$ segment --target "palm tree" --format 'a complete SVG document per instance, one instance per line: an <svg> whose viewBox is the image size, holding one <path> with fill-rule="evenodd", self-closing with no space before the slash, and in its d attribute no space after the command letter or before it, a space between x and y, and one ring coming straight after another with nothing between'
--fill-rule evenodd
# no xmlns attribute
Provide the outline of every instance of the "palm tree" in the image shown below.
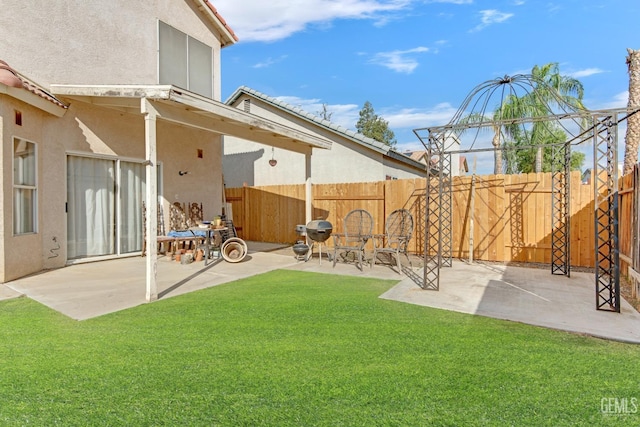
<svg viewBox="0 0 640 427"><path fill-rule="evenodd" d="M481 113L472 113L460 119L458 123L459 127L458 131L462 134L469 131L469 129L477 126L481 131L487 128L486 124L491 123L491 129L493 132L493 137L492 142L494 149L494 174L501 174L503 169L502 152L500 149L501 143L501 125L497 122L499 119L499 113L495 112L493 118L488 117Z"/></svg>
<svg viewBox="0 0 640 427"><path fill-rule="evenodd" d="M549 63L542 66L534 65L531 75L532 90L520 98L514 96L507 98L501 109L503 119L514 118L540 118L552 115L558 110L566 111L584 111L585 107L582 102L584 91L582 83L574 78L560 74L558 63ZM524 132L529 135L525 140L527 145L539 146L536 155L536 172L541 172L543 147L549 141L557 141L558 129L557 125L547 120L534 121L530 132Z"/></svg>
<svg viewBox="0 0 640 427"><path fill-rule="evenodd" d="M546 143L557 141L558 127L544 118L554 114L554 111L561 110L565 112L585 110L582 100L584 91L581 82L574 78L560 75L558 63L550 63L542 66L534 66L530 76L517 75L512 77L507 76L489 82L477 87L465 101L465 107L470 105L486 107L490 97L501 90L502 96L490 119L484 112L473 112L460 119L457 123L462 128L461 133L468 131L468 127L477 127L481 129L489 129L489 124L493 134L492 144L494 149L494 174L503 173L503 150L507 156L507 173L513 173L523 169L515 164L516 156L513 148L519 145L537 145L541 147ZM530 129L525 130L521 119L536 119ZM488 96L482 103L477 98L475 104L472 102L476 95ZM538 163L542 163L542 148L538 154ZM518 92L525 90L524 95L518 96Z"/></svg>
<svg viewBox="0 0 640 427"><path fill-rule="evenodd" d="M627 174L633 171L633 167L638 161L638 151L640 140L640 112L627 117L626 144L625 148L623 174ZM629 89L628 108L635 108L640 107L640 50L627 49L628 53L626 60L628 66L629 78Z"/></svg>

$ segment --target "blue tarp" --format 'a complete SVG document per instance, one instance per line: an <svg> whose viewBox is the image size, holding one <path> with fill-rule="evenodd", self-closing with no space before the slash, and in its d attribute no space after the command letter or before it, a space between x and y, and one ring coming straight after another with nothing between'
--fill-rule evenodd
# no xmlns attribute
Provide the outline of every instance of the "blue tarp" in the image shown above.
<svg viewBox="0 0 640 427"><path fill-rule="evenodd" d="M206 232L203 230L198 230L190 231L192 230L177 231L173 230L169 232L168 231L167 236L172 237L181 237L183 238L188 237L192 237L196 236L201 237L206 237Z"/></svg>

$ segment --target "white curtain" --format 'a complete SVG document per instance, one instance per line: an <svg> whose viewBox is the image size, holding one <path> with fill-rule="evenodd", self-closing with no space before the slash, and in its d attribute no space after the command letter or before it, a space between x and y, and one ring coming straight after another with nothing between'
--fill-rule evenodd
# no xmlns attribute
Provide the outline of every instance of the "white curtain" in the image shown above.
<svg viewBox="0 0 640 427"><path fill-rule="evenodd" d="M67 168L67 198L68 258L72 259L112 254L115 252L115 161L111 160L69 156Z"/></svg>
<svg viewBox="0 0 640 427"><path fill-rule="evenodd" d="M35 197L35 190L20 188L16 188L14 191L14 210L13 214L14 226L14 234L31 233L35 231L34 215L35 209L34 203Z"/></svg>
<svg viewBox="0 0 640 427"><path fill-rule="evenodd" d="M15 235L36 232L35 218L36 210L36 165L35 144L18 138L14 138L13 167L14 203L13 220L14 224L13 229Z"/></svg>
<svg viewBox="0 0 640 427"><path fill-rule="evenodd" d="M120 192L119 196L120 206L120 213L119 218L120 222L119 229L120 253L128 253L142 250L142 241L144 233L143 227L142 208L142 202L145 196L145 167L142 163L120 162Z"/></svg>

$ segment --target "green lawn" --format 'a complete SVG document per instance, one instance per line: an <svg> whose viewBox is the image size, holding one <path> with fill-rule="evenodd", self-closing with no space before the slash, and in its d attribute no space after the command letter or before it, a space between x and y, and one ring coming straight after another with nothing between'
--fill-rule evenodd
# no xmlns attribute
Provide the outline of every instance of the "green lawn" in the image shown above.
<svg viewBox="0 0 640 427"><path fill-rule="evenodd" d="M639 425L640 417L632 404L640 399L640 346L616 343L514 323L415 306L377 298L395 282L290 271L277 271L86 321L76 322L26 298L0 302L0 425L68 426L101 425L341 426L504 425ZM626 414L602 414L603 402L626 403Z"/></svg>

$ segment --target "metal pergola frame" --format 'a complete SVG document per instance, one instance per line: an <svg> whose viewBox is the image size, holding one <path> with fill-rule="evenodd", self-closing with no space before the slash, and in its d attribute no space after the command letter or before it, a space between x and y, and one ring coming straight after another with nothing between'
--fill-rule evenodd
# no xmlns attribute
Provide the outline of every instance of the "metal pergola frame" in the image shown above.
<svg viewBox="0 0 640 427"><path fill-rule="evenodd" d="M551 274L570 275L570 168L571 146L592 141L594 153L592 175L594 187L595 279L596 310L620 312L620 275L618 229L618 124L639 110L619 109L610 109L557 114L537 118L527 119L484 121L478 124L467 123L417 129L413 130L425 148L429 173L426 180L424 243L424 271L422 288L426 290L439 290L441 267L452 267L452 192L451 153L493 151L497 149L474 149L451 151L446 150L446 139L448 135L473 127L499 126L540 121L556 121L565 119L584 120L586 116L591 125L578 135L552 147L552 237ZM426 139L424 131L429 131Z"/></svg>

